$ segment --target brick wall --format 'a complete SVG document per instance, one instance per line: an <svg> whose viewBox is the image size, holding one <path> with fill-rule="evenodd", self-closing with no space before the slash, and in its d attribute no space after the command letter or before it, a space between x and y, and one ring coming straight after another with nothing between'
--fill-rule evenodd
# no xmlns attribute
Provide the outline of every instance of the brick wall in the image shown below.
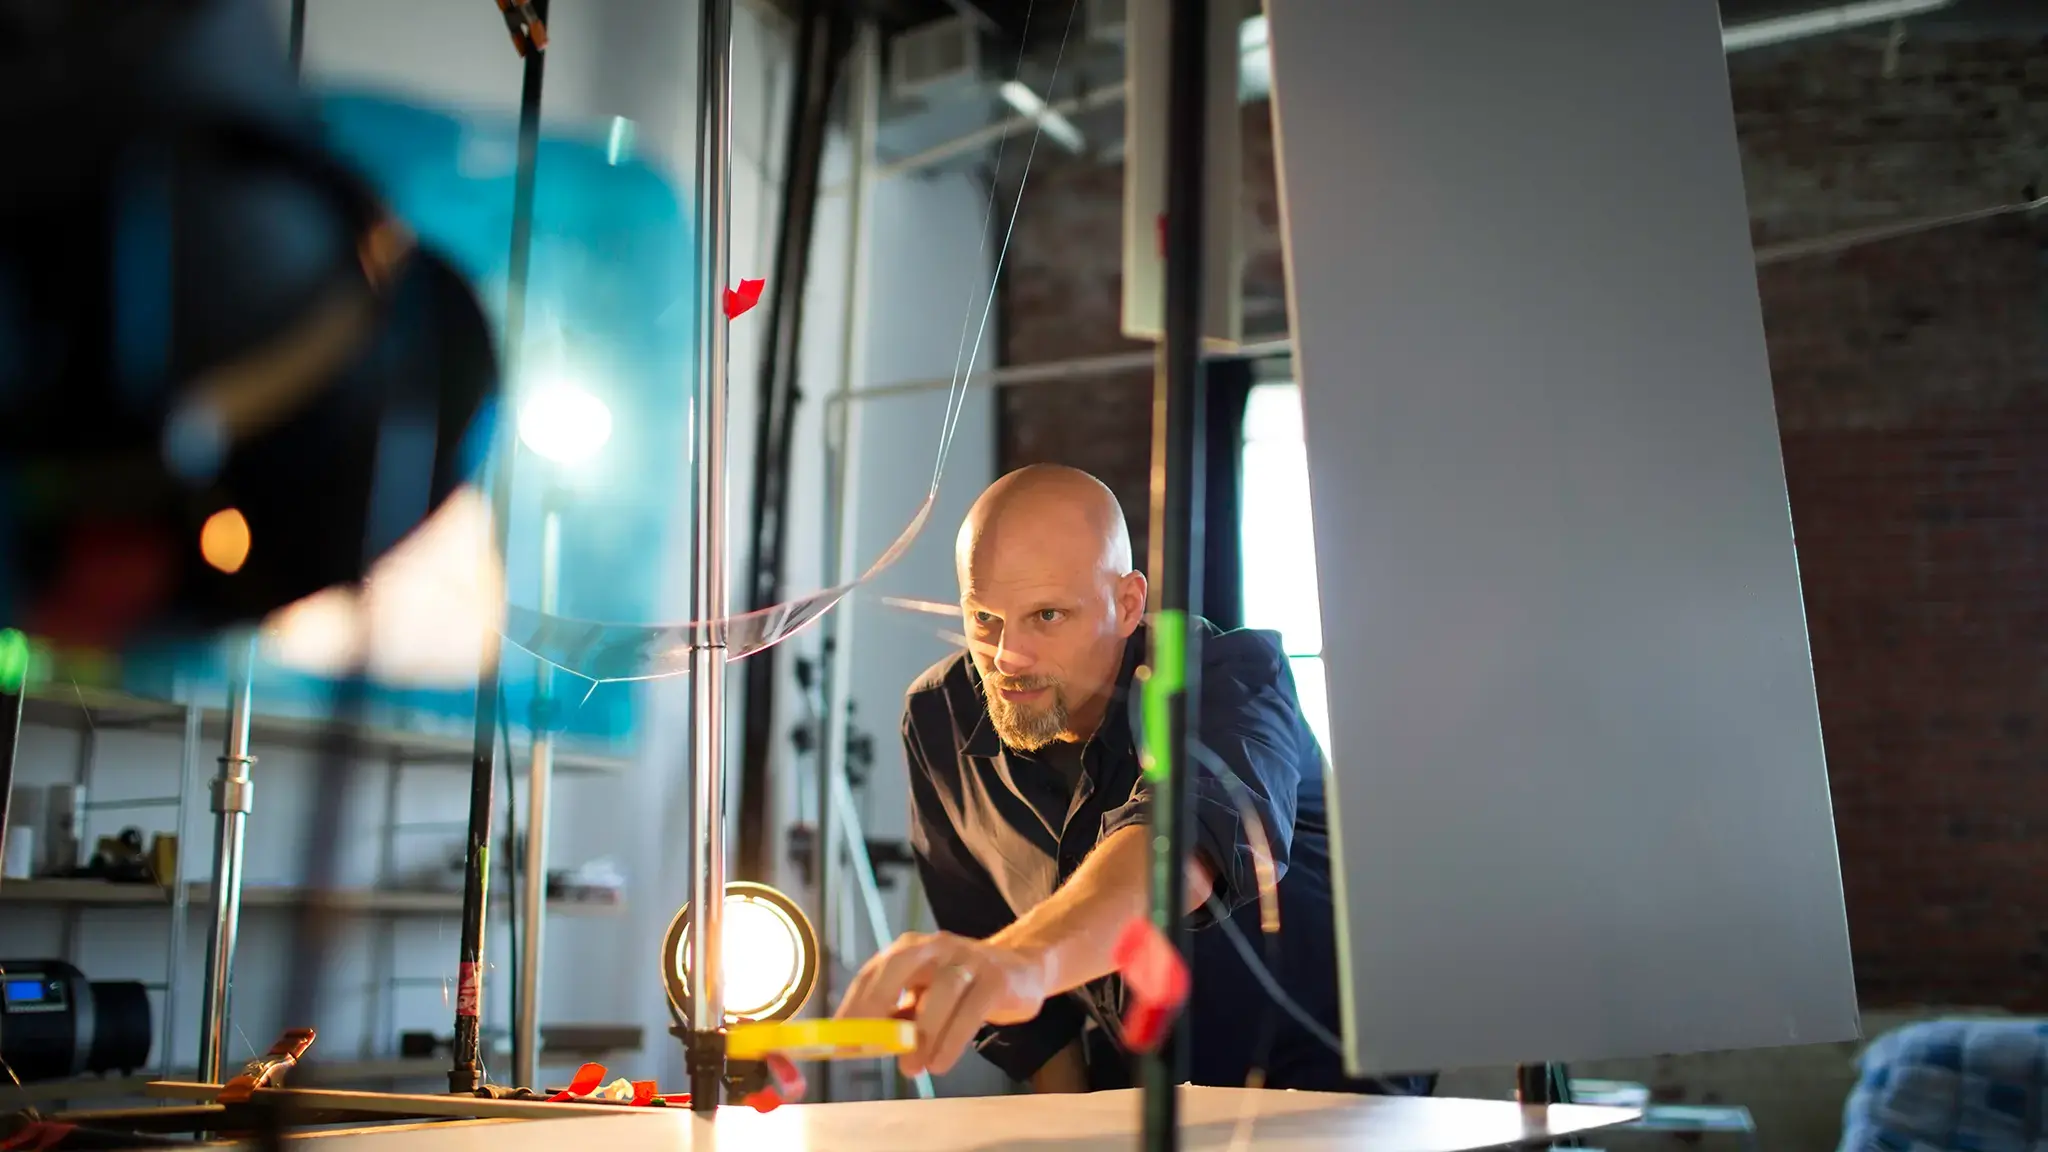
<svg viewBox="0 0 2048 1152"><path fill-rule="evenodd" d="M1868 1005L1973 1004L2048 1011L2048 626L2048 228L2048 222L2006 217L1766 268L1759 275L1782 426L1860 988ZM2018 40L1908 43L1888 77L1879 51L1843 40L1730 60L1756 238L1762 244L2014 201L2031 185L2048 186L2048 43ZM1040 151L1006 273L1006 358L1023 363L1134 348L1118 337L1121 169ZM1007 391L1000 409L1002 466L1054 460L1095 471L1119 493L1138 533L1146 530L1150 377L1139 374ZM1246 109L1247 318L1255 331L1285 326L1267 109Z"/></svg>

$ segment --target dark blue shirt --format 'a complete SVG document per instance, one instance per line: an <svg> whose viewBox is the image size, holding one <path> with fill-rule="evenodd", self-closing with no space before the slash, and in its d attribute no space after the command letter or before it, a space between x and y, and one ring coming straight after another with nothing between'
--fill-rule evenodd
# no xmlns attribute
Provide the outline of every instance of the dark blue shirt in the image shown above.
<svg viewBox="0 0 2048 1152"><path fill-rule="evenodd" d="M934 919L943 931L978 938L990 937L1051 895L1108 834L1149 819L1150 787L1141 774L1129 714L1131 680L1147 644L1142 627L1128 644L1115 696L1098 731L1086 745L1056 744L1031 754L1004 746L988 719L978 672L965 652L935 666L911 686L902 728L911 786L911 842ZM1197 735L1216 758L1207 771L1194 765L1192 847L1214 872L1216 900L1295 1002L1331 1034L1341 1030L1322 752L1302 717L1293 677L1275 633L1247 630L1223 632L1196 620L1202 639ZM1269 1088L1426 1093L1433 1077L1347 1080L1340 1054L1276 1006L1211 916L1195 917L1194 990L1183 1024L1190 1036L1190 1078L1195 1084L1238 1087L1259 1067ZM1021 1025L985 1028L978 1041L980 1052L1017 1081L1026 1079L1069 1043L1083 1037L1091 1088L1128 1087L1131 1067L1119 1042L1122 986L1114 975L1048 1001L1037 1018ZM1281 930L1274 939L1261 933L1260 890L1247 811L1263 829L1277 874ZM1227 770L1241 787L1217 778Z"/></svg>

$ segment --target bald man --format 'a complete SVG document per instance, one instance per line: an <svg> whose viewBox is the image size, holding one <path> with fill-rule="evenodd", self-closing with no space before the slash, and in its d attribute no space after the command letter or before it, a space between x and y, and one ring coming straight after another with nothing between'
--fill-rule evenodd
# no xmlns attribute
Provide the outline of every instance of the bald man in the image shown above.
<svg viewBox="0 0 2048 1152"><path fill-rule="evenodd" d="M911 788L912 846L939 933L905 935L866 964L841 1001L840 1016L882 1016L913 1000L920 1048L900 1061L906 1073L951 1071L969 1047L1038 1091L1078 1091L1130 1086L1132 1065L1119 1040L1123 993L1110 952L1121 928L1148 909L1149 787L1141 775L1129 717L1131 679L1145 652L1146 577L1135 570L1123 511L1106 485L1078 470L1036 465L1000 478L972 505L956 540L956 565L969 650L933 667L909 689L902 727ZM1225 914L1262 953L1259 882L1253 862L1258 830L1247 829L1239 797L1247 794L1275 861L1283 929L1274 976L1326 1035L1340 1030L1321 750L1302 717L1288 663L1274 633L1219 630L1200 620L1202 672L1196 734L1242 790L1205 771L1189 778L1197 814L1185 903L1196 925L1195 992L1187 1010L1193 1083L1241 1087L1256 1065L1270 1088L1426 1093L1431 1077L1348 1081L1336 1050L1274 1004L1213 918Z"/></svg>

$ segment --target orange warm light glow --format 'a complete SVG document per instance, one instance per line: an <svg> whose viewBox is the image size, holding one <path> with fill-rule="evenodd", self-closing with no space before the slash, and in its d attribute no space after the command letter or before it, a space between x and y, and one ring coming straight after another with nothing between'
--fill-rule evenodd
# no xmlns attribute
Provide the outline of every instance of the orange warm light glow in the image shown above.
<svg viewBox="0 0 2048 1152"><path fill-rule="evenodd" d="M250 529L244 515L237 509L230 507L214 513L202 525L199 544L202 556L209 565L224 573L234 574L242 568L250 553L252 542Z"/></svg>

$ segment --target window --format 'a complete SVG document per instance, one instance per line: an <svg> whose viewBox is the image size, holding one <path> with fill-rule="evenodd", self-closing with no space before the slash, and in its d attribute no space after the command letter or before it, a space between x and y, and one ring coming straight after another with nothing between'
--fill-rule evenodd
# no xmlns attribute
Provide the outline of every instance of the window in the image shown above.
<svg viewBox="0 0 2048 1152"><path fill-rule="evenodd" d="M1294 383L1261 383L1250 389L1244 418L1240 526L1243 561L1243 595L1246 626L1279 631L1294 674L1305 718L1326 750L1330 751L1327 688L1324 672L1322 627L1309 498L1309 482L1299 389Z"/></svg>

